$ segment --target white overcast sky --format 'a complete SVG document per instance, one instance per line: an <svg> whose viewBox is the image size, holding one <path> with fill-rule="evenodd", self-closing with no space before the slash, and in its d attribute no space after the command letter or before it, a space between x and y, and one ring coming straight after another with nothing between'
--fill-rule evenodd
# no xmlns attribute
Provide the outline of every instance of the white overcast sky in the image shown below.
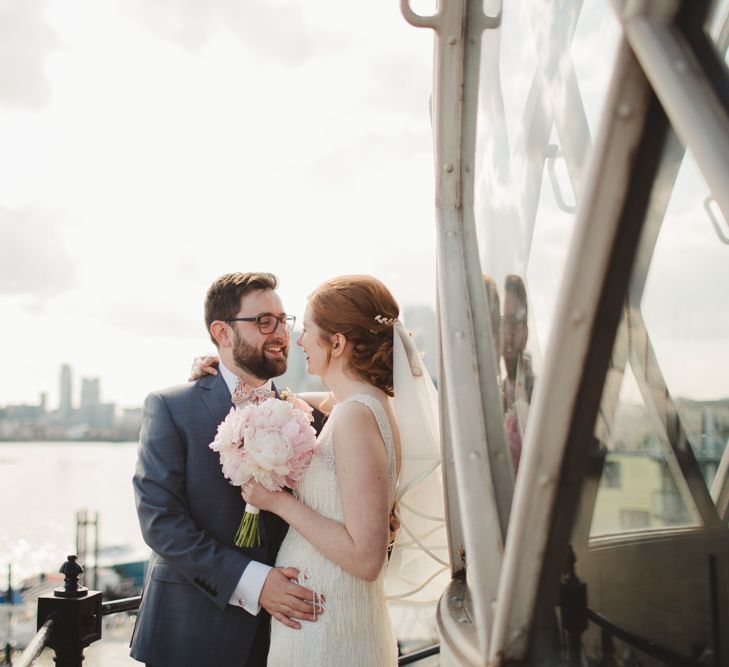
<svg viewBox="0 0 729 667"><path fill-rule="evenodd" d="M206 286L221 273L237 270L270 270L279 276L286 309L301 318L307 294L326 277L363 271L382 278L403 305L434 304L435 244L432 141L428 110L434 45L430 31L411 27L400 15L397 0L381 0L357 5L341 0L0 0L0 404L36 401L43 390L56 407L60 364L71 363L78 377L101 377L103 400L136 407L149 390L184 381L193 355L211 350L201 315ZM690 161L679 182L647 285L644 314L672 393L699 398L728 396L729 311L726 307L729 261L702 208L709 190ZM551 187L545 178L528 276L536 325L531 343L543 351L553 302L558 289L573 217L557 212ZM508 145L518 146L523 107L538 60L535 31L552 23L528 20L525 7L547 11L562 4L515 2L504 15L499 72L506 101ZM594 141L619 32L610 3L584 6L570 51ZM418 0L413 6L426 14L435 1Z"/></svg>
<svg viewBox="0 0 729 667"><path fill-rule="evenodd" d="M101 376L103 400L138 406L148 390L184 381L192 355L210 349L201 317L206 286L220 274L235 270L269 270L279 275L286 310L302 317L306 295L326 277L351 272L373 273L387 283L403 305L434 303L434 234L432 144L428 113L432 65L432 33L408 26L394 1L353 5L339 0L261 0L241 2L230 0L2 0L0 13L0 306L3 314L0 404L35 400L45 390L55 407L60 363L71 363L77 376Z"/></svg>

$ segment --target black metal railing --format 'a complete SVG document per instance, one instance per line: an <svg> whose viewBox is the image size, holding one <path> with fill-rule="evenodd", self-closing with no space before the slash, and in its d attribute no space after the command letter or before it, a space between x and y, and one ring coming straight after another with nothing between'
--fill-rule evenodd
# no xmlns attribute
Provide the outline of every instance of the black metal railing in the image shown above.
<svg viewBox="0 0 729 667"><path fill-rule="evenodd" d="M34 664L41 654L47 645L48 639L52 631L55 619L51 617L43 624L27 647L23 652L20 658L16 663L16 667L28 667Z"/></svg>
<svg viewBox="0 0 729 667"><path fill-rule="evenodd" d="M626 629L618 625L604 616L587 607L586 611L588 620L600 628L602 633L601 646L603 655L615 655L612 639L617 639L645 655L658 660L673 667L706 667L706 663L689 658Z"/></svg>
<svg viewBox="0 0 729 667"><path fill-rule="evenodd" d="M91 591L78 584L78 577L83 571L75 555L70 555L60 570L65 574L64 587L56 589L52 595L41 595L38 600L38 631L16 662L16 667L29 667L33 665L47 646L55 651L55 662L58 667L81 667L84 649L102 637L101 618L112 614L137 611L141 602L141 596L103 602L101 592ZM439 653L440 645L434 645L399 657L398 665L412 664Z"/></svg>
<svg viewBox="0 0 729 667"><path fill-rule="evenodd" d="M102 616L105 616L117 613L135 611L138 609L141 602L141 596L135 596L106 602L102 602L101 609Z"/></svg>
<svg viewBox="0 0 729 667"><path fill-rule="evenodd" d="M400 656L398 660L398 665L406 665L413 664L419 661L438 654L440 653L440 644L437 644L406 654Z"/></svg>
<svg viewBox="0 0 729 667"><path fill-rule="evenodd" d="M704 667L708 664L720 664L717 639L714 649L714 662L710 663L687 657L671 649L660 645L625 628L590 608L587 603L587 586L577 575L575 567L576 559L572 546L568 545L563 571L559 603L562 637L563 663L569 667L576 667L582 664L582 636L590 621L601 629L601 642L602 664L617 664L615 658L616 652L613 640L616 639L644 655L660 661L672 667Z"/></svg>
<svg viewBox="0 0 729 667"><path fill-rule="evenodd" d="M80 667L84 658L83 653L85 648L102 637L102 617L111 614L136 610L139 606L141 598L137 597L111 601L103 603L101 592L91 590L79 585L79 576L84 572L75 555L70 555L60 570L65 576L64 586L54 590L53 594L39 596L37 606L37 623L38 631L21 655L16 664L22 667L28 667L34 664L45 648L52 648L55 653L54 661L57 667Z"/></svg>

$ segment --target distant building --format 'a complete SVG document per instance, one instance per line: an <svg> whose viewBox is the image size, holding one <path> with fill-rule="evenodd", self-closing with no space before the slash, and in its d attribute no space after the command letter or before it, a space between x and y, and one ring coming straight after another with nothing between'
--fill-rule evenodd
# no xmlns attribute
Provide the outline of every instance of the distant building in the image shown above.
<svg viewBox="0 0 729 667"><path fill-rule="evenodd" d="M72 373L70 365L66 364L61 366L59 397L59 406L58 415L60 423L70 423L73 411L72 392Z"/></svg>
<svg viewBox="0 0 729 667"><path fill-rule="evenodd" d="M100 401L100 382L98 378L83 378L81 388L81 408L93 408L99 405Z"/></svg>

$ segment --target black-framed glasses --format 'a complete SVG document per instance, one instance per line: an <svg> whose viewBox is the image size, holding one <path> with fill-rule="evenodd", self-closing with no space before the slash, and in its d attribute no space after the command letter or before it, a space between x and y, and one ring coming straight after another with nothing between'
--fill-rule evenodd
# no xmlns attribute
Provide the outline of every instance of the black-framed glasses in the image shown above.
<svg viewBox="0 0 729 667"><path fill-rule="evenodd" d="M269 313L265 313L252 317L240 317L228 318L223 321L230 322L240 321L247 322L256 322L256 323L261 334L270 334L274 332L279 324L283 325L290 334L293 330L297 317L290 315L283 315L277 316Z"/></svg>

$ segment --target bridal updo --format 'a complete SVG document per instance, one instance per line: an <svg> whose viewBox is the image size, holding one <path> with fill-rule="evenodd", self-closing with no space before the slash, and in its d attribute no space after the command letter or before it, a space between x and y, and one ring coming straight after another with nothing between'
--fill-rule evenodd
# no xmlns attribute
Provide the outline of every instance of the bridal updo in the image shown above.
<svg viewBox="0 0 729 667"><path fill-rule="evenodd" d="M351 350L349 361L350 367L358 376L385 391L389 396L393 396L393 321L399 317L399 306L386 286L374 277L366 275L348 275L330 279L317 288L309 297L309 303L314 321L322 333L322 342L328 350L327 361L331 358L332 338L337 333L343 334L349 343Z"/></svg>

